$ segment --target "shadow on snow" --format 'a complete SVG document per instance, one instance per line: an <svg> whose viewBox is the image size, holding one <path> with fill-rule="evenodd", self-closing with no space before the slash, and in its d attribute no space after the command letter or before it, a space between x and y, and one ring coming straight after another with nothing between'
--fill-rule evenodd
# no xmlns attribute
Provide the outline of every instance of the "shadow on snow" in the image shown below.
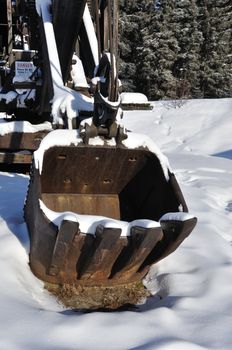
<svg viewBox="0 0 232 350"><path fill-rule="evenodd" d="M213 156L225 158L232 160L232 149L230 150L221 152L213 154L211 155Z"/></svg>

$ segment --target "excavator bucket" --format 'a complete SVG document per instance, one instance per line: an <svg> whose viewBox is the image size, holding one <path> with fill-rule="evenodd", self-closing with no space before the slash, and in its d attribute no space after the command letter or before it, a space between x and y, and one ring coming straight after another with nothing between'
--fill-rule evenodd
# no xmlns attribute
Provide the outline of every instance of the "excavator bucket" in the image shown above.
<svg viewBox="0 0 232 350"><path fill-rule="evenodd" d="M139 302L147 293L141 282L151 266L175 250L190 233L196 224L196 219L189 214L183 197L174 175L169 168L167 160L150 140L140 135L129 133L127 139L118 143L114 143L99 137L93 138L89 144L84 144L78 131L56 130L47 135L34 155L31 178L25 208L25 216L29 231L31 243L30 256L30 266L35 275L46 282L47 288L57 295L65 305L76 308L91 308L104 307L115 308L128 303L133 304Z"/></svg>

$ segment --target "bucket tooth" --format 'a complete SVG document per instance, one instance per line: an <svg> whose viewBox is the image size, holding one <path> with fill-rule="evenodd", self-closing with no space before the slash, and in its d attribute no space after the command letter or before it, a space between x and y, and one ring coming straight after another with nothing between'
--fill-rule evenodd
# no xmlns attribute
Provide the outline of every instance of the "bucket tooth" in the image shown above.
<svg viewBox="0 0 232 350"><path fill-rule="evenodd" d="M161 227L147 228L136 226L131 227L131 235L128 239L128 245L123 251L119 258L114 267L114 271L115 275L111 277L117 279L130 280L135 273L140 269L140 267L151 251L163 237L163 235Z"/></svg>
<svg viewBox="0 0 232 350"><path fill-rule="evenodd" d="M89 260L81 276L81 279L84 280L88 279L102 281L100 280L105 280L109 277L111 273L112 267L123 248L123 244L124 240L120 239L121 233L121 229L117 228L107 228L101 225L99 225L96 230L96 236L94 244L94 250L92 256L89 257Z"/></svg>
<svg viewBox="0 0 232 350"><path fill-rule="evenodd" d="M65 282L68 283L68 282L72 283L77 280L77 279L80 269L79 265L77 263L79 260L82 254L83 248L84 245L86 240L88 240L88 242L92 241L92 237L88 237L90 236L89 234L86 238L86 235L82 233L77 233L79 234L75 235L70 248L69 252L69 256L66 262L65 270L66 274L66 278Z"/></svg>
<svg viewBox="0 0 232 350"><path fill-rule="evenodd" d="M67 220L63 220L61 224L60 228L58 232L55 244L53 251L51 262L49 269L49 275L54 276L58 275L59 272L64 269L66 261L66 259L68 259L69 252L71 245L71 244L79 230L79 224L76 222L71 221Z"/></svg>
<svg viewBox="0 0 232 350"><path fill-rule="evenodd" d="M76 278L77 280L81 280L83 274L85 270L86 266L88 266L89 262L91 259L94 252L95 242L95 236L92 234L84 234L84 240L82 244L82 246L80 250L80 253L77 260L76 261L76 269L75 269L77 273Z"/></svg>
<svg viewBox="0 0 232 350"><path fill-rule="evenodd" d="M160 222L162 229L164 233L165 244L166 246L162 253L160 257L160 259L162 259L177 249L182 242L183 240L187 238L194 228L197 222L197 218L192 218L184 221L172 220L161 220Z"/></svg>
<svg viewBox="0 0 232 350"><path fill-rule="evenodd" d="M170 254L177 249L182 242L192 231L197 223L197 219L195 217L184 221L172 220L160 220L161 227L164 233L163 238L154 248L144 262L139 271L147 272L151 264L156 263Z"/></svg>

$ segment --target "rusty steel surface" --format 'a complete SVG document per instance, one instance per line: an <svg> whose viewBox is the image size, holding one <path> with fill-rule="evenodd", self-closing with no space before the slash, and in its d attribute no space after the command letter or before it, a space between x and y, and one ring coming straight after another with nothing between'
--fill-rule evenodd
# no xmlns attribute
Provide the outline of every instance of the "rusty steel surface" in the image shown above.
<svg viewBox="0 0 232 350"><path fill-rule="evenodd" d="M30 170L31 162L32 164L33 153L39 146L43 138L47 135L48 131L38 131L40 132L32 133L14 132L0 136L0 170L10 172L23 173L28 174Z"/></svg>
<svg viewBox="0 0 232 350"><path fill-rule="evenodd" d="M116 194L66 194L60 193L56 194L52 193L42 193L42 199L45 205L52 210L57 212L70 211L75 212L81 214L98 215L110 217L116 219L120 219L120 214L119 199Z"/></svg>
<svg viewBox="0 0 232 350"><path fill-rule="evenodd" d="M0 150L20 151L25 150L29 150L33 151L37 149L39 146L42 140L47 134L48 132L44 131L40 131L35 133L15 132L11 133L0 136Z"/></svg>
<svg viewBox="0 0 232 350"><path fill-rule="evenodd" d="M8 152L1 152L0 150L0 163L3 164L7 165L10 164L31 164L32 160L32 154L27 154Z"/></svg>
<svg viewBox="0 0 232 350"><path fill-rule="evenodd" d="M75 198L81 200L86 207L90 207L91 211L82 214L94 214L93 210L99 202L98 197L104 198L107 195L111 195L103 200L102 206L108 207L104 203L111 202L116 209L118 200L120 211L120 219L126 221L130 221L141 218L145 219L158 220L164 213L177 211L182 199L177 196L171 183L166 181L158 158L150 152L145 150L136 150L119 147L114 148L106 147L95 147L86 145L77 147L72 146L68 147L54 147L47 150L44 156L43 169L41 176L41 195L46 197L50 203L53 201L53 195L57 197L59 201L56 205L60 206L60 210L73 210L73 205L75 205ZM91 198L92 204L92 210L91 205L87 205ZM100 215L100 211L96 211L96 215ZM61 202L66 206L62 208ZM53 204L51 208L56 208ZM81 206L77 203L76 207Z"/></svg>

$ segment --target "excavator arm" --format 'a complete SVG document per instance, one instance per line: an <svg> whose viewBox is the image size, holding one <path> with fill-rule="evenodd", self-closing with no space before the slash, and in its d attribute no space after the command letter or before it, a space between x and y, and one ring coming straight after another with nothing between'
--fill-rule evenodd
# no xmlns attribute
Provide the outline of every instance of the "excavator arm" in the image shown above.
<svg viewBox="0 0 232 350"><path fill-rule="evenodd" d="M17 120L27 112L29 121L36 123L43 117L52 122L53 129L45 134L40 142L34 144L29 186L25 203L24 212L30 238L30 266L33 273L45 283L45 287L54 294L68 307L96 309L100 307L115 308L125 304L136 304L149 295L142 282L150 267L174 251L191 232L196 224L197 219L189 213L185 200L167 159L153 142L145 136L126 131L121 121L118 44L118 2L114 0L35 0L21 1L12 13L12 23L18 26L21 48L16 48L16 42L2 51L1 75L4 79L0 97L0 108L4 111L14 113ZM24 133L11 132L12 139L24 137ZM5 31L1 28L2 42L5 47L9 41L5 40ZM12 9L12 2L4 1L5 5ZM27 15L22 22L20 11ZM16 32L13 26L13 39ZM27 136L30 141L30 132Z"/></svg>

